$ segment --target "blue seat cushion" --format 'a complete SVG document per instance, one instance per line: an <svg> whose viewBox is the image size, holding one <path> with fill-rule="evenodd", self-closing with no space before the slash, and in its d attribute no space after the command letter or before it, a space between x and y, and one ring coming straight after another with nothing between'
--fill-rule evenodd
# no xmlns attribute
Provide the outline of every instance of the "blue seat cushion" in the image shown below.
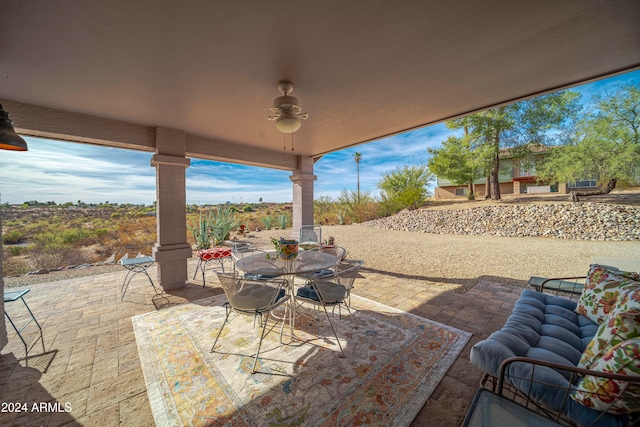
<svg viewBox="0 0 640 427"><path fill-rule="evenodd" d="M316 286L324 299L324 303L333 304L343 301L346 295L346 288L342 285L327 281L323 282L317 282ZM309 286L310 287L302 287L297 290L297 296L308 299L320 302L320 299L317 294L315 289Z"/></svg>
<svg viewBox="0 0 640 427"><path fill-rule="evenodd" d="M285 290L265 285L254 284L246 287L234 295L228 296L232 307L237 310L251 312L260 312L265 310L271 306L272 301L275 304L285 296ZM276 291L278 291L277 297L276 295Z"/></svg>

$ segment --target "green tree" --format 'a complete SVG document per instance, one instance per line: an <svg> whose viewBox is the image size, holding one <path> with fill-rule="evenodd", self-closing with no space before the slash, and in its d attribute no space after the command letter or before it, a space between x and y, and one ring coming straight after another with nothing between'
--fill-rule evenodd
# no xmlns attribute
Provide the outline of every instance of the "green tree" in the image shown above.
<svg viewBox="0 0 640 427"><path fill-rule="evenodd" d="M360 152L355 152L353 155L354 159L356 163L357 175L357 191L358 197L360 194L360 188L359 169L359 164L361 160L362 157Z"/></svg>
<svg viewBox="0 0 640 427"><path fill-rule="evenodd" d="M381 193L383 204L391 205L396 211L406 208L411 209L415 209L423 206L429 196L429 192L427 188L428 184L433 181L433 175L431 174L427 165L419 164L421 165L406 165L401 168L397 168L393 171L384 173L378 184Z"/></svg>
<svg viewBox="0 0 640 427"><path fill-rule="evenodd" d="M469 199L474 198L474 191L473 180L487 175L487 166L489 159L481 147L475 147L468 135L468 129L465 129L465 134L461 137L450 136L447 140L443 142L442 147L436 149L432 148L427 149L430 156L427 163L430 171L435 175L449 180L456 185L467 185L469 190Z"/></svg>
<svg viewBox="0 0 640 427"><path fill-rule="evenodd" d="M486 194L496 201L500 199L499 177L500 161L500 149L509 147L512 155L519 157L526 157L530 155L531 147L543 145L552 145L566 138L567 129L571 129L576 115L580 108L578 101L579 94L568 91L563 91L495 108L447 122L447 126L452 129L466 129L472 148L480 150L489 157L489 183Z"/></svg>
<svg viewBox="0 0 640 427"><path fill-rule="evenodd" d="M553 151L539 169L538 174L542 179L572 182L581 179L597 179L600 189L591 191L577 192L575 196L583 196L608 193L618 186L636 185L640 174L640 87L637 83L623 86L610 93L605 93L594 96L594 108L579 121L577 131L570 143Z"/></svg>

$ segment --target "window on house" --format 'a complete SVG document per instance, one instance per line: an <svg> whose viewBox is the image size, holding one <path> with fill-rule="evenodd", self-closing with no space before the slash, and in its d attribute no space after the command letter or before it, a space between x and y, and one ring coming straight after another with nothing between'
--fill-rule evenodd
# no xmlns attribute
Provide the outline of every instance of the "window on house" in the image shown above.
<svg viewBox="0 0 640 427"><path fill-rule="evenodd" d="M589 188L596 187L597 185L597 181L595 180L578 180L568 185L572 188Z"/></svg>
<svg viewBox="0 0 640 427"><path fill-rule="evenodd" d="M458 196L466 196L467 194L467 188L456 188L455 191L455 195Z"/></svg>
<svg viewBox="0 0 640 427"><path fill-rule="evenodd" d="M530 162L520 162L516 171L517 176L520 177L534 176L536 175L535 164Z"/></svg>

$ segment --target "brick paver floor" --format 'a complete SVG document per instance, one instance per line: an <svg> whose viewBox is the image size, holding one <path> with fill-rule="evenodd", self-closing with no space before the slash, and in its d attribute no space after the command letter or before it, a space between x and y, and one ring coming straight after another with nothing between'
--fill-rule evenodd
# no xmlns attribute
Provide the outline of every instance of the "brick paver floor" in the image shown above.
<svg viewBox="0 0 640 427"><path fill-rule="evenodd" d="M24 359L24 347L9 325L9 342L0 356L0 426L60 426L65 425L104 426L153 426L153 421L137 350L131 317L157 309L151 299L154 293L147 279L139 275L132 282L122 302L120 290L126 271L122 272L35 285L25 298L43 327L46 351L43 355L40 342L33 348L27 364ZM469 364L470 347L503 325L522 289L480 280L467 294L457 294L389 275L364 270L354 289L355 294L473 333L472 338L415 419L414 426L458 426L462 421L481 378L481 372ZM203 288L199 277L184 288L168 292L169 300L160 304L179 304L222 293L214 273L206 272L207 287ZM26 316L26 310L20 310L17 302L6 307L18 322ZM35 337L37 329L29 325L23 333L29 337ZM190 260L190 278L194 276L195 260ZM155 278L153 267L150 275Z"/></svg>

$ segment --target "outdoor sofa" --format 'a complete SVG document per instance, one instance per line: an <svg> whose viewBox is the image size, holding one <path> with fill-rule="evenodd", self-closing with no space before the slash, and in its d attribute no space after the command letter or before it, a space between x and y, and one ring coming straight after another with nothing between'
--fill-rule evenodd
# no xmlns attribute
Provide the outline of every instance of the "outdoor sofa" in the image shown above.
<svg viewBox="0 0 640 427"><path fill-rule="evenodd" d="M507 396L525 406L565 424L584 426L625 426L637 422L640 414L640 277L637 273L623 272L615 268L593 264L582 283L578 280L532 278L530 284L537 289L523 291L504 327L471 348L470 362L485 373L481 387L489 388L500 396Z"/></svg>

